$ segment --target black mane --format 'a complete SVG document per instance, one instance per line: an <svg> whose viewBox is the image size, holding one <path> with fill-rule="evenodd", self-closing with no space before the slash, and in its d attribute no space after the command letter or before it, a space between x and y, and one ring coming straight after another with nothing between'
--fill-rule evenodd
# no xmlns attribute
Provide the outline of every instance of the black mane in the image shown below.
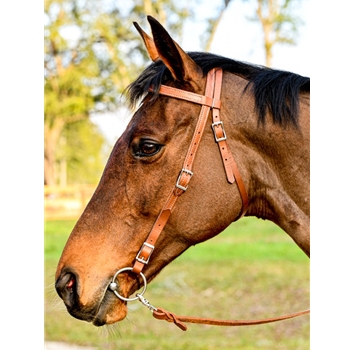
<svg viewBox="0 0 350 350"><path fill-rule="evenodd" d="M290 123L298 126L299 96L300 92L310 92L310 78L301 76L297 74L242 62L209 53L193 52L188 52L189 56L201 67L205 75L213 68L220 67L225 71L235 74L247 80L246 90L251 85L255 98L255 103L259 118L259 122L265 123L267 108L272 115L274 122L284 126ZM161 60L153 63L145 69L139 77L127 88L130 104L134 106L149 92L149 88L152 86L156 99L160 85L172 79L171 74Z"/></svg>

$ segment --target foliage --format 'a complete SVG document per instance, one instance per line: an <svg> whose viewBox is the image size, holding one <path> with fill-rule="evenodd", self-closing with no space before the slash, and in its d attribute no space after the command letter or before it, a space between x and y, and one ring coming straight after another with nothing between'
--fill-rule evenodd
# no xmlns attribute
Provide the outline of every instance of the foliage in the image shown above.
<svg viewBox="0 0 350 350"><path fill-rule="evenodd" d="M61 137L67 126L71 123L87 120L90 112L94 107L96 103L102 101L102 96L98 92L99 83L100 67L93 46L95 40L90 21L83 19L87 12L79 7L78 2L62 0L58 1L46 0L45 5L46 24L45 29L45 84L44 88L45 94L45 183L52 185L56 182L55 170ZM76 38L70 39L71 32L76 33Z"/></svg>
<svg viewBox="0 0 350 350"><path fill-rule="evenodd" d="M108 111L114 111L123 103L120 97L122 92L139 73L144 66L146 58L145 50L137 31L132 29L131 25L133 20L145 19L145 12L149 7L156 16L160 15L164 23L174 32L179 31L183 22L189 13L185 6L181 6L170 0L135 0L127 2L112 2L108 0L95 1L79 0L45 0L45 83L44 87L45 97L45 183L52 185L57 182L57 152L65 153L60 149L61 139L68 125L78 122L87 123L84 130L88 130L93 125L87 122L91 113L102 113ZM65 149L72 148L72 152L76 150L67 138ZM64 160L70 162L70 158Z"/></svg>
<svg viewBox="0 0 350 350"><path fill-rule="evenodd" d="M107 149L109 152L110 147L103 147L106 145L106 141L101 135L96 125L89 120L81 121L67 125L62 135L66 141L66 147L62 147L63 155L67 161L67 183L72 184L95 184L100 179L108 156Z"/></svg>
<svg viewBox="0 0 350 350"><path fill-rule="evenodd" d="M272 62L272 56L273 47L278 44L285 44L294 45L299 27L302 23L299 17L295 13L295 5L302 0L242 0L248 2L255 3L255 15L250 16L250 20L258 22L261 24L263 35L263 43L265 51L266 65L270 67ZM231 0L221 0L221 1L211 18L208 19L207 29L203 36L205 51L209 51L217 29L222 18L225 12L233 1Z"/></svg>
<svg viewBox="0 0 350 350"><path fill-rule="evenodd" d="M233 224L217 237L191 248L168 266L164 270L148 287L146 297L153 305L165 308L181 315L192 315L225 319L231 318L242 319L276 316L308 308L309 300L309 260L286 233L270 222L266 222L253 218L244 218ZM74 225L74 221L46 222L45 235L45 276L46 280L45 315L45 336L47 341L63 341L77 344L94 346L98 349L110 350L117 349L198 349L202 350L219 349L228 350L279 349L304 350L309 349L309 317L305 316L281 322L251 327L214 327L189 324L187 332L183 332L173 325L153 319L149 311L138 303L129 303L129 314L127 319L116 325L100 328L94 327L90 324L75 319L69 315L54 290L54 273L58 260L70 231Z"/></svg>
<svg viewBox="0 0 350 350"><path fill-rule="evenodd" d="M294 13L294 5L301 0L257 0L256 16L251 19L260 22L262 26L263 32L265 52L266 62L266 66L271 66L272 56L272 49L277 44L284 44L295 45L295 38L298 32L298 27L302 22Z"/></svg>

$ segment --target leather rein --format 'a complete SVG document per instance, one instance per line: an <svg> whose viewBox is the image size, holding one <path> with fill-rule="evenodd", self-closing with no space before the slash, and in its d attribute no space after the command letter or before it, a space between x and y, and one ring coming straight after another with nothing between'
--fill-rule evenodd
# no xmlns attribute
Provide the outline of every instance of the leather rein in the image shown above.
<svg viewBox="0 0 350 350"><path fill-rule="evenodd" d="M223 122L220 118L221 99L220 101L222 79L223 73L221 68L214 68L208 72L205 92L205 96L171 87L164 85L160 85L159 94L191 102L202 105L196 127L180 173L174 187L171 191L154 224L147 238L143 244L136 257L133 267L124 268L120 270L115 274L109 287L119 299L126 301L138 300L152 311L153 315L156 319L164 320L174 323L181 329L185 331L188 327L183 323L195 323L226 326L233 326L254 325L275 322L299 316L305 314L310 313L310 310L303 311L283 316L258 320L219 320L208 318L203 318L184 316L178 316L173 313L163 309L154 307L143 296L146 290L147 285L147 281L141 270L149 263L150 257L154 250L156 242L167 222L173 210L177 200L187 189L193 174L192 168L210 111L212 109L212 128L215 140L218 145L226 174L227 180L231 184L236 182L242 201L242 209L239 218L244 216L248 208L249 201L247 192L235 161L227 143L227 139ZM118 293L118 284L115 282L119 273L130 271L141 276L144 282L144 286L142 291L132 298L125 298Z"/></svg>

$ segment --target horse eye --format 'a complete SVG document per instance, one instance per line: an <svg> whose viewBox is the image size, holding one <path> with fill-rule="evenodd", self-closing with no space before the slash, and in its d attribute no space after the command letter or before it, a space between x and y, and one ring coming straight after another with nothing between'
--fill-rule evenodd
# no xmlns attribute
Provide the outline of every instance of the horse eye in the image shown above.
<svg viewBox="0 0 350 350"><path fill-rule="evenodd" d="M138 146L136 151L135 154L136 155L140 157L147 157L152 156L159 152L162 147L162 145L150 141L144 140L146 141L141 141L141 142Z"/></svg>

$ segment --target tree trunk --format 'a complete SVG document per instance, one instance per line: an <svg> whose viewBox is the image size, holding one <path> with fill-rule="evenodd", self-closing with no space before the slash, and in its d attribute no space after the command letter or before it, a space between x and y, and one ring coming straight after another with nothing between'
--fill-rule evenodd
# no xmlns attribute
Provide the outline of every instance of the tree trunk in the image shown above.
<svg viewBox="0 0 350 350"><path fill-rule="evenodd" d="M272 50L273 44L270 38L272 30L271 27L271 25L265 25L264 28L264 35L265 59L265 65L268 67L272 67Z"/></svg>
<svg viewBox="0 0 350 350"><path fill-rule="evenodd" d="M62 119L56 118L53 126L51 127L45 124L45 130L44 141L45 145L44 150L44 184L50 186L56 185L55 165L56 161L56 146L57 144L64 126L64 122Z"/></svg>
<svg viewBox="0 0 350 350"><path fill-rule="evenodd" d="M224 4L219 13L217 17L213 20L213 24L209 34L209 36L206 43L205 44L205 51L210 51L212 43L218 27L221 21L225 11L227 8L231 0L225 0L224 3Z"/></svg>
<svg viewBox="0 0 350 350"><path fill-rule="evenodd" d="M258 0L258 7L256 12L262 26L264 35L265 60L265 65L270 68L272 64L272 54L273 40L271 39L272 31L273 16L274 8L274 3L272 0L268 0L266 6L267 4L267 12L265 15L263 9L265 1L263 0Z"/></svg>

